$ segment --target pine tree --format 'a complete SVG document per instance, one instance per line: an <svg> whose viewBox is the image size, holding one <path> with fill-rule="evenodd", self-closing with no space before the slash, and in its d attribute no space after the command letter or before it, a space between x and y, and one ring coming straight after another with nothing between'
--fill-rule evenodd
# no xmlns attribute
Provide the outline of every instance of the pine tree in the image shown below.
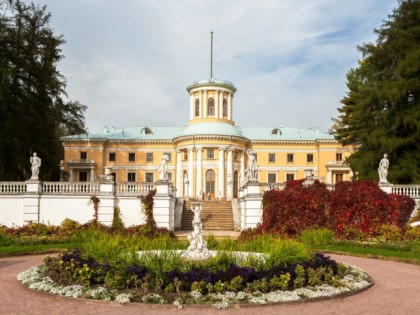
<svg viewBox="0 0 420 315"><path fill-rule="evenodd" d="M342 144L351 144L359 147L358 151L349 158L348 162L357 175L359 179L378 180L377 165L385 152L389 155L390 165L388 180L394 183L420 183L420 177L420 1L413 0L403 0L383 24L380 29L374 31L378 36L376 43L368 43L358 47L363 56L358 67L349 71L347 75L348 94L341 100L342 107L338 109L340 114L337 118L333 127L337 140Z"/></svg>
<svg viewBox="0 0 420 315"><path fill-rule="evenodd" d="M81 133L85 131L84 120L84 112L87 107L77 102L66 101L65 80L57 68L58 62L63 58L60 47L64 42L63 36L55 36L49 24L51 16L47 11L45 6L26 5L19 0L0 0L0 176L0 180L27 180L30 176L30 167L29 158L35 150L42 159L41 179L59 179L59 173L58 164L63 155L63 151L59 136L71 133Z"/></svg>

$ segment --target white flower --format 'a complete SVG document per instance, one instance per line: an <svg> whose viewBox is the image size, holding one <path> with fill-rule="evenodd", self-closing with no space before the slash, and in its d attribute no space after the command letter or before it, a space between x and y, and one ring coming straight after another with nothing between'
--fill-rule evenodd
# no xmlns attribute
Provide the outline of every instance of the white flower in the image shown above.
<svg viewBox="0 0 420 315"><path fill-rule="evenodd" d="M193 298L197 300L201 298L202 298L203 295L198 290L194 290L190 292L190 294Z"/></svg>
<svg viewBox="0 0 420 315"><path fill-rule="evenodd" d="M115 299L115 301L119 302L121 304L125 304L130 302L132 298L132 294L121 293L123 294L118 294Z"/></svg>
<svg viewBox="0 0 420 315"><path fill-rule="evenodd" d="M225 300L219 302L211 305L213 306L213 307L220 310L221 309L227 309L229 305L229 303Z"/></svg>
<svg viewBox="0 0 420 315"><path fill-rule="evenodd" d="M183 306L182 302L178 299L174 301L173 304L174 305L178 307L178 309L182 309L183 307Z"/></svg>

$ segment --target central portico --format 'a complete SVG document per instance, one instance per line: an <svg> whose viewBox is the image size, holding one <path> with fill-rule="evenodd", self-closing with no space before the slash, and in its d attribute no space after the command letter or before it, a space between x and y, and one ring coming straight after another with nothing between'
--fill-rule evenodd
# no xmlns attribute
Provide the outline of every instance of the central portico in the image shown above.
<svg viewBox="0 0 420 315"><path fill-rule="evenodd" d="M245 165L245 152L250 142L235 125L232 119L233 105L233 97L236 89L231 82L214 79L210 79L196 82L187 87L190 97L190 119L187 126L179 137L174 138L174 142L177 152L177 165L182 166L177 168L176 177L176 183L183 183L178 186L177 197L201 198L205 193L205 199L210 194L211 198L237 198L240 179L244 179Z"/></svg>

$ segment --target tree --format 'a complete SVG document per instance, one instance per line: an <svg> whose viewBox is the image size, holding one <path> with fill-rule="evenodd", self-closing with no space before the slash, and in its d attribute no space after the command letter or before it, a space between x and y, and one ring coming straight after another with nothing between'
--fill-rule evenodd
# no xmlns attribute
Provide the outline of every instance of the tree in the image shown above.
<svg viewBox="0 0 420 315"><path fill-rule="evenodd" d="M334 121L333 129L339 142L344 145L355 145L359 147L358 151L347 160L359 179L378 180L377 170L378 164L383 154L387 153L390 160L390 167L388 180L394 183L420 183L420 170L419 166L420 156L420 1L410 0L401 0L398 6L379 29L374 31L378 36L376 43L368 43L358 47L363 56L358 67L350 70L347 75L348 94L341 100L342 106L338 110L340 114Z"/></svg>
<svg viewBox="0 0 420 315"><path fill-rule="evenodd" d="M84 116L85 106L76 101L68 101L65 89L65 79L59 72L57 68L58 62L63 58L60 47L64 42L63 36L55 36L49 24L51 16L47 11L45 6L26 5L19 0L0 0L0 180L27 180L30 176L30 167L29 158L35 150L42 159L41 179L59 179L59 162L63 155L63 150L60 140L60 136L85 132Z"/></svg>

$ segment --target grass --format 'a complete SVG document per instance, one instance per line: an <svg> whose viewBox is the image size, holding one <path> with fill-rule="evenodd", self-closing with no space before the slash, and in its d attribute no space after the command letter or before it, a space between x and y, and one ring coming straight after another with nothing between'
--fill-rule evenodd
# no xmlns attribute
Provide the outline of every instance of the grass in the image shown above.
<svg viewBox="0 0 420 315"><path fill-rule="evenodd" d="M351 242L347 244L340 242L330 245L311 245L311 248L318 251L352 255L370 258L375 258L399 261L413 264L420 265L420 240L409 242L406 247L401 248L397 247L393 248L390 246L386 246L389 248L385 248L384 244L379 244L375 246L374 244L368 246Z"/></svg>
<svg viewBox="0 0 420 315"><path fill-rule="evenodd" d="M61 243L59 244L46 244L24 245L18 245L0 246L0 257L5 257L23 255L33 255L40 254L53 253L63 249L73 249L81 246L79 243Z"/></svg>

